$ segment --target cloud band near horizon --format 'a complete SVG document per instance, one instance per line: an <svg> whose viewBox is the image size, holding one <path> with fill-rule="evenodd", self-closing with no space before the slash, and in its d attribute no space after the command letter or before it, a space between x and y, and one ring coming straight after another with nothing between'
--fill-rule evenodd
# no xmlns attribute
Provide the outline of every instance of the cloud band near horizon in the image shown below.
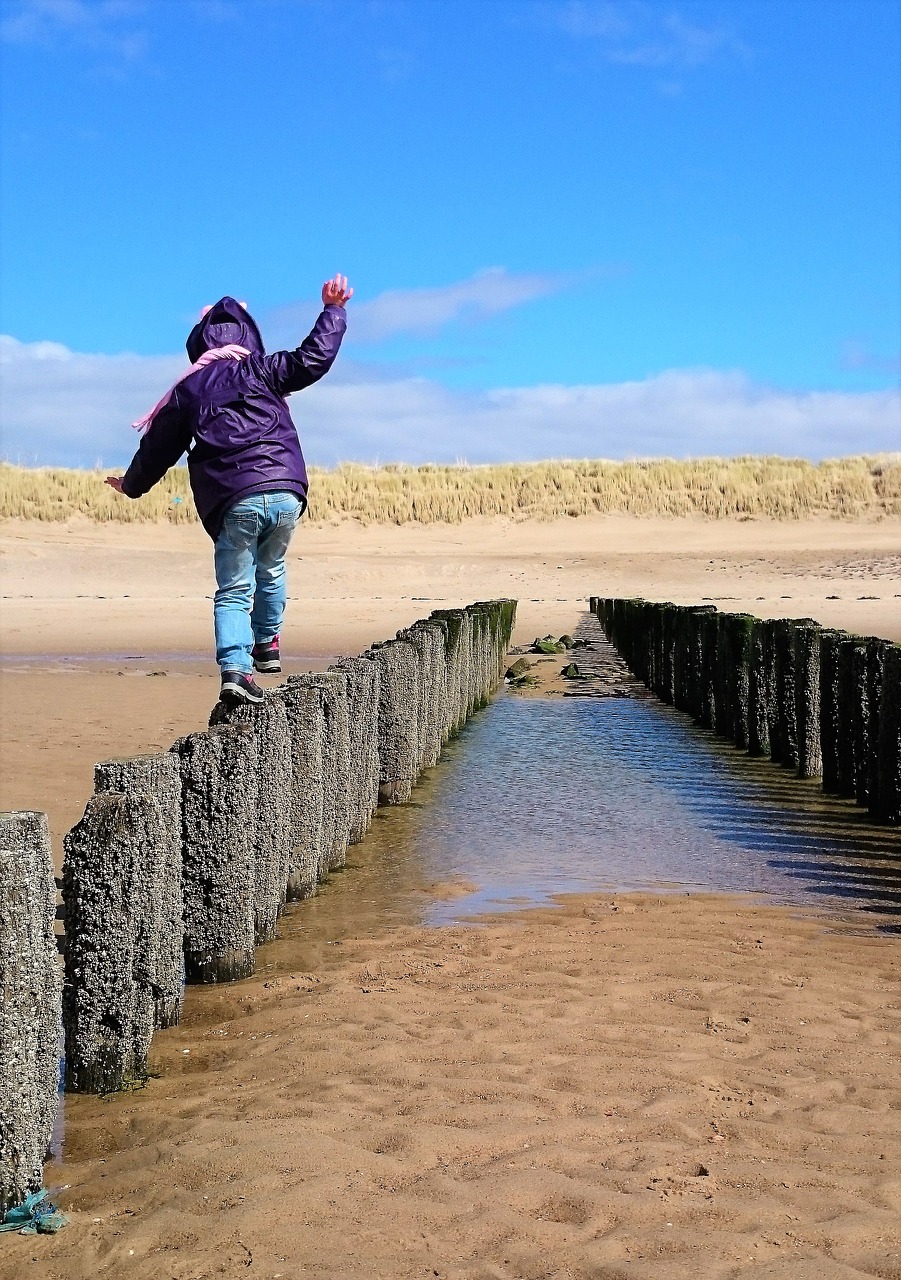
<svg viewBox="0 0 901 1280"><path fill-rule="evenodd" d="M901 392L792 391L758 385L741 372L674 368L642 380L607 384L502 387L479 391L456 391L424 377L399 376L345 361L321 383L291 399L292 409L309 463L331 466L343 461L471 463L569 458L691 457L770 453L818 460L841 455L896 451L901 445ZM184 368L184 357L82 354L54 342L24 343L4 335L0 339L3 420L2 453L5 460L30 465L124 467L139 443L129 425Z"/></svg>

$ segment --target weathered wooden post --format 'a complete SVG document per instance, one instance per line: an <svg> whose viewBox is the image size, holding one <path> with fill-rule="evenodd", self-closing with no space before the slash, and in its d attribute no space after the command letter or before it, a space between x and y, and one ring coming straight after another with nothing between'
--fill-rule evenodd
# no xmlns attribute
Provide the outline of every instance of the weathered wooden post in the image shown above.
<svg viewBox="0 0 901 1280"><path fill-rule="evenodd" d="M495 656L494 686L502 680L507 664L507 653L512 637L515 621L517 605L516 600L509 598L501 598L490 603L492 610L493 637Z"/></svg>
<svg viewBox="0 0 901 1280"><path fill-rule="evenodd" d="M876 643L870 638L865 638L855 647L852 656L852 675L854 690L853 746L854 752L854 796L858 805L868 807L873 770L871 757L873 753L874 739L878 739L878 715L879 687L881 683L881 664Z"/></svg>
<svg viewBox="0 0 901 1280"><path fill-rule="evenodd" d="M416 650L407 641L393 640L372 647L364 656L376 662L380 668L378 735L380 768L379 801L382 805L404 803L410 798L416 773L416 760L418 749L418 734L419 676Z"/></svg>
<svg viewBox="0 0 901 1280"><path fill-rule="evenodd" d="M856 656L865 646L865 641L859 636L849 635L839 642L838 651L838 795L849 798L854 797L856 788L856 743L858 735L858 696L856 680L856 669L862 658Z"/></svg>
<svg viewBox="0 0 901 1280"><path fill-rule="evenodd" d="M179 1020L183 982L183 940L181 779L178 759L168 752L107 760L94 765L94 792L143 793L151 799L157 811L150 825L133 833L142 848L143 870L137 893L149 888L146 913L136 919L133 978L143 998L152 1002L154 1027L158 1029L176 1025Z"/></svg>
<svg viewBox="0 0 901 1280"><path fill-rule="evenodd" d="M699 721L701 712L702 632L700 619L703 615L715 613L714 605L687 606L681 613L679 649L681 653L677 683L680 692L677 706Z"/></svg>
<svg viewBox="0 0 901 1280"><path fill-rule="evenodd" d="M335 662L329 669L344 674L347 680L349 728L349 767L348 800L350 812L348 839L350 845L361 841L369 827L378 804L379 772L378 733L378 714L380 683L380 667L369 658L345 657Z"/></svg>
<svg viewBox="0 0 901 1280"><path fill-rule="evenodd" d="M880 710L877 752L878 784L876 817L879 821L894 824L901 822L901 648L897 645L886 645L883 653L882 694Z"/></svg>
<svg viewBox="0 0 901 1280"><path fill-rule="evenodd" d="M884 700L883 695L884 664L886 651L890 643L874 637L867 644L867 700L869 709L868 738L868 761L867 804L871 814L875 816L881 809L879 793L881 774L879 764L880 719Z"/></svg>
<svg viewBox="0 0 901 1280"><path fill-rule="evenodd" d="M775 680L775 709L778 726L778 736L771 731L771 753L774 743L778 741L779 752L778 761L782 766L798 770L798 752L796 682L794 631L798 624L789 619L779 619L774 622L773 632Z"/></svg>
<svg viewBox="0 0 901 1280"><path fill-rule="evenodd" d="M748 668L748 750L750 755L757 757L769 755L771 750L770 735L770 725L773 715L772 663L768 651L770 632L766 623L755 618L751 627Z"/></svg>
<svg viewBox="0 0 901 1280"><path fill-rule="evenodd" d="M63 1001L67 1069L66 1088L77 1092L110 1092L143 1075L154 1029L176 1024L179 1017L182 982L182 825L179 762L167 754L108 760L95 766L95 791L80 822L64 837L63 892L66 916L65 979Z"/></svg>
<svg viewBox="0 0 901 1280"><path fill-rule="evenodd" d="M674 705L677 699L676 682L676 672L678 665L676 650L680 616L684 612L680 607L668 602L661 606L662 615L660 620L661 632L660 636L661 656L660 670L661 674L661 697L667 704Z"/></svg>
<svg viewBox="0 0 901 1280"><path fill-rule="evenodd" d="M822 761L820 735L820 672L821 628L815 623L800 623L794 628L795 716L797 742L798 776L807 779L819 777L822 772Z"/></svg>
<svg viewBox="0 0 901 1280"><path fill-rule="evenodd" d="M486 686L488 681L486 654L487 626L487 617L483 609L475 605L468 605L466 611L469 621L471 645L471 692L468 713L469 717L487 702Z"/></svg>
<svg viewBox="0 0 901 1280"><path fill-rule="evenodd" d="M430 618L445 629L445 667L446 671L445 690L446 713L444 726L442 730L442 743L458 732L465 719L465 711L462 656L464 611L455 609L433 611Z"/></svg>
<svg viewBox="0 0 901 1280"><path fill-rule="evenodd" d="M839 657L840 643L847 638L845 632L825 628L819 635L820 653L819 703L820 707L820 741L822 768L822 787L824 792L834 794L839 793L840 761L840 725L839 712L840 696Z"/></svg>
<svg viewBox="0 0 901 1280"><path fill-rule="evenodd" d="M437 763L442 745L442 709L445 698L446 673L445 668L445 646L443 629L435 622L419 621L410 628L397 633L397 639L409 643L417 653L419 701L417 732L417 773L423 768L432 767Z"/></svg>
<svg viewBox="0 0 901 1280"><path fill-rule="evenodd" d="M58 1104L59 1048L61 1025L61 975L53 929L56 898L47 814L31 811L13 811L0 814L0 1072L0 1217L42 1188L44 1160L47 1154Z"/></svg>
<svg viewBox="0 0 901 1280"><path fill-rule="evenodd" d="M698 615L700 637L699 707L697 718L701 727L717 732L717 655L718 621L716 612Z"/></svg>
<svg viewBox="0 0 901 1280"><path fill-rule="evenodd" d="M293 780L291 814L291 827L286 879L286 901L305 900L316 892L322 861L324 789L323 766L324 716L321 691L309 676L296 676L275 690L285 705L290 744Z"/></svg>
<svg viewBox="0 0 901 1280"><path fill-rule="evenodd" d="M713 681L714 710L713 723L718 736L730 738L733 736L733 717L730 697L731 671L730 639L728 629L728 616L719 611L716 615L716 642Z"/></svg>
<svg viewBox="0 0 901 1280"><path fill-rule="evenodd" d="M319 879L345 864L351 829L351 811L347 801L350 784L351 759L350 754L350 720L348 698L348 678L345 672L335 670L325 673L316 673L313 677L314 685L321 691L323 718L323 836Z"/></svg>
<svg viewBox="0 0 901 1280"><path fill-rule="evenodd" d="M171 750L180 760L182 783L184 934L185 974L187 983L211 983L241 979L253 973L255 940L257 794L259 782L258 748L252 728L247 724L224 725L180 739Z"/></svg>
<svg viewBox="0 0 901 1280"><path fill-rule="evenodd" d="M293 808L293 763L285 703L276 691L268 691L260 704L218 702L210 716L210 726L246 724L253 730L256 744L258 776L255 833L255 931L257 945L276 937L277 919L285 903Z"/></svg>
<svg viewBox="0 0 901 1280"><path fill-rule="evenodd" d="M148 964L139 949L149 944L153 953L158 947L159 913L158 907L159 881L145 863L145 840L152 850L165 844L165 830L158 806L147 792L98 792L89 800L83 817L64 838L63 893L66 923L65 970L63 1004L66 1056L66 1090L74 1092L106 1093L120 1089L131 1080L143 1076L154 1029L155 1005L153 989L141 978L154 967L155 955Z"/></svg>
<svg viewBox="0 0 901 1280"><path fill-rule="evenodd" d="M468 607L463 610L461 633L461 682L463 695L462 710L462 724L466 723L477 707L477 676L474 655L474 621L472 611Z"/></svg>
<svg viewBox="0 0 901 1280"><path fill-rule="evenodd" d="M643 673L642 680L648 688L653 688L656 680L655 655L653 627L653 605L649 602L641 600L634 611L635 639L639 647L641 669Z"/></svg>
<svg viewBox="0 0 901 1280"><path fill-rule="evenodd" d="M749 745L750 683L751 651L755 618L747 613L728 614L727 628L730 648L729 697L732 709L732 724L733 740L738 748L747 750Z"/></svg>

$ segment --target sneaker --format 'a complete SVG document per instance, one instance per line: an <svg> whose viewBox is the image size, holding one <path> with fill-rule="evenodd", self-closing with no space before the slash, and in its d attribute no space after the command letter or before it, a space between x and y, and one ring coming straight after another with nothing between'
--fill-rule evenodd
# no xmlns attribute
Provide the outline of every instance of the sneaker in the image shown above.
<svg viewBox="0 0 901 1280"><path fill-rule="evenodd" d="M253 664L256 670L261 673L271 674L280 673L282 669L280 661L279 636L275 635L269 642L257 642L252 649Z"/></svg>
<svg viewBox="0 0 901 1280"><path fill-rule="evenodd" d="M220 691L220 698L227 701L243 701L251 703L261 703L264 699L264 690L255 683L251 675L239 672L223 672Z"/></svg>

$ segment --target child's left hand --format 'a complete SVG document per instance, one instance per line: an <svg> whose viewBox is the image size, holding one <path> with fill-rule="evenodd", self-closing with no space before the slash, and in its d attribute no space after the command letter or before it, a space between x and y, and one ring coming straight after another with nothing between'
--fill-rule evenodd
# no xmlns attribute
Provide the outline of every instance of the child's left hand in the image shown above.
<svg viewBox="0 0 901 1280"><path fill-rule="evenodd" d="M123 477L119 476L107 476L104 483L110 486L117 492L124 495L122 484Z"/></svg>

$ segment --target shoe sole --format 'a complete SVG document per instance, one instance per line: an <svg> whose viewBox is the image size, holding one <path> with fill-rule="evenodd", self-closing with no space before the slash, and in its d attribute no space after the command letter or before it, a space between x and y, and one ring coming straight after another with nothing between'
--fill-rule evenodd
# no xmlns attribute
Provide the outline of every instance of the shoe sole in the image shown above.
<svg viewBox="0 0 901 1280"><path fill-rule="evenodd" d="M221 698L232 701L242 701L254 704L262 703L264 699L262 694L258 697L251 694L242 687L229 683L221 686L220 693Z"/></svg>
<svg viewBox="0 0 901 1280"><path fill-rule="evenodd" d="M282 669L280 662L276 660L262 661L254 660L254 667L257 672L265 674L271 674L280 673Z"/></svg>

